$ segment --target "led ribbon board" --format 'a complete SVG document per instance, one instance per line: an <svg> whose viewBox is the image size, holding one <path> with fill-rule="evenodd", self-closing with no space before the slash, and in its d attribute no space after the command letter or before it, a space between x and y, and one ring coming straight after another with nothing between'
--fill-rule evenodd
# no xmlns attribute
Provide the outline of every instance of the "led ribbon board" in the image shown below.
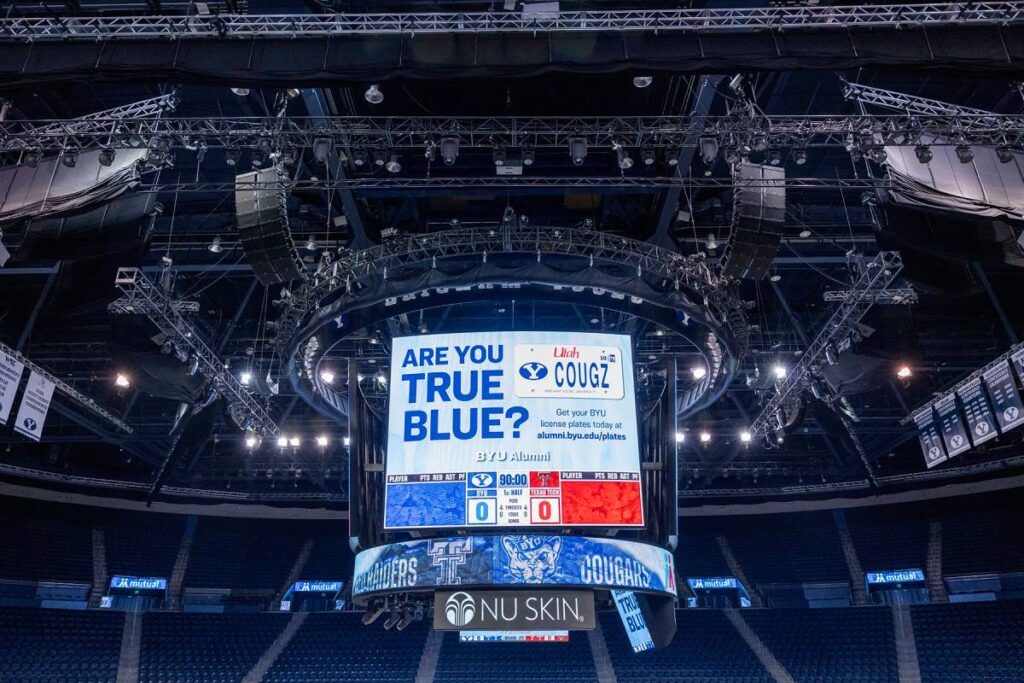
<svg viewBox="0 0 1024 683"><path fill-rule="evenodd" d="M395 338L392 349L386 472L385 528L569 526L643 527L638 436L631 342L626 335L552 332L487 332Z"/></svg>
<svg viewBox="0 0 1024 683"><path fill-rule="evenodd" d="M353 597L387 592L477 586L500 587L569 586L620 589L676 595L673 556L667 550L654 546L630 541L573 536L498 535L422 539L381 546L360 552L355 559L353 586Z"/></svg>

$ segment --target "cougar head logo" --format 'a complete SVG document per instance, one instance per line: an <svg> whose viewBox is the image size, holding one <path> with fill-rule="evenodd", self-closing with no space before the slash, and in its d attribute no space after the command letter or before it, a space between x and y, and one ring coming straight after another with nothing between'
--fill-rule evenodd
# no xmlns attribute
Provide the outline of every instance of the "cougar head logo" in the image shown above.
<svg viewBox="0 0 1024 683"><path fill-rule="evenodd" d="M509 559L508 565L508 571L516 581L526 583L541 583L556 571L556 565L562 542L559 537L507 536L503 536L501 540L503 548Z"/></svg>

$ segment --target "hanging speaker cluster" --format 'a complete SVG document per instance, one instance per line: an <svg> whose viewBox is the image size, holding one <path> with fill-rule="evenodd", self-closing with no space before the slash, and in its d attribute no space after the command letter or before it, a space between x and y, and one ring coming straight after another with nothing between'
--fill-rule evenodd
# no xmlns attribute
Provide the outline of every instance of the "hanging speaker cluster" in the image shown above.
<svg viewBox="0 0 1024 683"><path fill-rule="evenodd" d="M287 175L275 167L236 175L236 210L239 227L239 236L245 258L262 284L269 285L290 281L302 277L302 262L291 236L287 211Z"/></svg>
<svg viewBox="0 0 1024 683"><path fill-rule="evenodd" d="M735 190L732 236L722 259L722 276L761 280L767 276L779 249L786 208L785 177L785 167L741 162L736 165L733 173Z"/></svg>

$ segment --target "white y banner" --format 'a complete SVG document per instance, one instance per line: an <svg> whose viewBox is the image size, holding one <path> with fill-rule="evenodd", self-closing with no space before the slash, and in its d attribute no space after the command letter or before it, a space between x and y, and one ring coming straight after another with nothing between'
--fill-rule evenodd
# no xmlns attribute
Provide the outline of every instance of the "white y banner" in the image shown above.
<svg viewBox="0 0 1024 683"><path fill-rule="evenodd" d="M29 377L16 419L15 430L20 433L39 442L55 386L52 382L33 370Z"/></svg>
<svg viewBox="0 0 1024 683"><path fill-rule="evenodd" d="M24 364L16 358L0 350L0 425L5 425L8 421L15 397L24 369Z"/></svg>

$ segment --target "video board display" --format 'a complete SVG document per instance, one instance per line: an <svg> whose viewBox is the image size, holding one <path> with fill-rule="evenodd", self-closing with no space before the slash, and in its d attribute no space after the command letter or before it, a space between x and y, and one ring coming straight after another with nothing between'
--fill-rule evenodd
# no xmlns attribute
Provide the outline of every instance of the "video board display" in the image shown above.
<svg viewBox="0 0 1024 683"><path fill-rule="evenodd" d="M629 336L612 334L520 331L446 334L394 338L392 351L389 401L384 528L389 529L568 526L643 527L639 450L631 343Z"/></svg>

